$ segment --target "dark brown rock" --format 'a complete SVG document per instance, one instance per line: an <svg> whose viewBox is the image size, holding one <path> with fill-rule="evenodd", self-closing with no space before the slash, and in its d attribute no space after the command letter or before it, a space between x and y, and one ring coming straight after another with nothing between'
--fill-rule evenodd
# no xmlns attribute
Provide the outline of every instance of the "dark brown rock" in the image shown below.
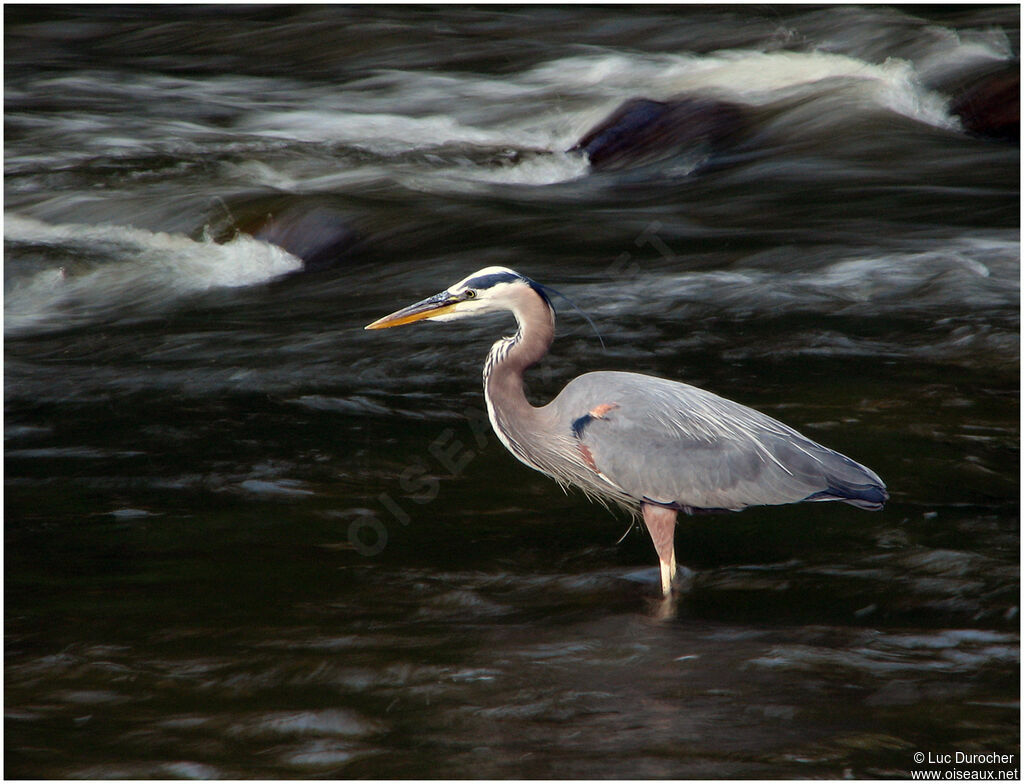
<svg viewBox="0 0 1024 784"><path fill-rule="evenodd" d="M1019 143L1020 135L1019 107L1020 101L1020 83L1019 62L1010 67L986 75L972 82L955 95L951 103L951 111L959 117L967 132L990 138Z"/></svg>
<svg viewBox="0 0 1024 784"><path fill-rule="evenodd" d="M641 165L687 153L702 154L716 151L744 126L745 114L741 106L712 98L683 96L665 101L637 98L626 101L607 118L584 135L569 151L586 152L592 166L599 170L612 170Z"/></svg>

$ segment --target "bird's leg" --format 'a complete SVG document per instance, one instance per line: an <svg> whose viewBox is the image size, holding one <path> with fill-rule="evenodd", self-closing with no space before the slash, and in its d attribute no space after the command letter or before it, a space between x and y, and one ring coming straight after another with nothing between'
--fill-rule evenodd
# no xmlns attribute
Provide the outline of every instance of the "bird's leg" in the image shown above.
<svg viewBox="0 0 1024 784"><path fill-rule="evenodd" d="M662 594L667 597L671 594L672 582L676 569L676 564L674 550L674 531L677 514L675 510L651 504L643 503L642 508L643 518L658 555L660 564Z"/></svg>

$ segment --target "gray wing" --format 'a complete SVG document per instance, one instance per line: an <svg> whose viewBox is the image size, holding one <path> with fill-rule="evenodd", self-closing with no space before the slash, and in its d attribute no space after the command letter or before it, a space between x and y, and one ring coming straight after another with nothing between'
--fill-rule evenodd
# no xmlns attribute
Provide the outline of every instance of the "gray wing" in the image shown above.
<svg viewBox="0 0 1024 784"><path fill-rule="evenodd" d="M809 500L839 500L869 509L879 509L888 497L880 477L862 465L805 437L798 432L760 412L686 384L633 373L597 372L578 377L549 405L558 423L571 433L587 467L604 482L635 499L688 509L741 509L748 506L781 504Z"/></svg>

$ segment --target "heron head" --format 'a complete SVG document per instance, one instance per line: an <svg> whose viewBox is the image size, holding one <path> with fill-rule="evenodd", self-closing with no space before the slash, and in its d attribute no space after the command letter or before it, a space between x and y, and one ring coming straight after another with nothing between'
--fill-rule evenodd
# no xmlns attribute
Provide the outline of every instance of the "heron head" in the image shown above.
<svg viewBox="0 0 1024 784"><path fill-rule="evenodd" d="M504 267L493 266L479 270L443 291L384 317L366 326L365 329L380 329L403 325L422 320L447 321L503 310L514 310L517 299L532 290L547 302L547 298L537 283L514 271Z"/></svg>

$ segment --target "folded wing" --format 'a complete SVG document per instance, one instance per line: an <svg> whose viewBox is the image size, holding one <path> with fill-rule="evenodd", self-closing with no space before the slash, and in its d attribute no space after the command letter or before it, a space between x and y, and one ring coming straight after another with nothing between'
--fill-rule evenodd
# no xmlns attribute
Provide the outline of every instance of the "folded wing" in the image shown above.
<svg viewBox="0 0 1024 784"><path fill-rule="evenodd" d="M880 509L889 496L876 473L839 453L822 446L765 414L687 384L631 373L601 372L585 374L571 382L551 405L577 442L586 465L604 481L637 500L683 509L740 509L753 505L773 505L803 501L838 500L866 509Z"/></svg>

